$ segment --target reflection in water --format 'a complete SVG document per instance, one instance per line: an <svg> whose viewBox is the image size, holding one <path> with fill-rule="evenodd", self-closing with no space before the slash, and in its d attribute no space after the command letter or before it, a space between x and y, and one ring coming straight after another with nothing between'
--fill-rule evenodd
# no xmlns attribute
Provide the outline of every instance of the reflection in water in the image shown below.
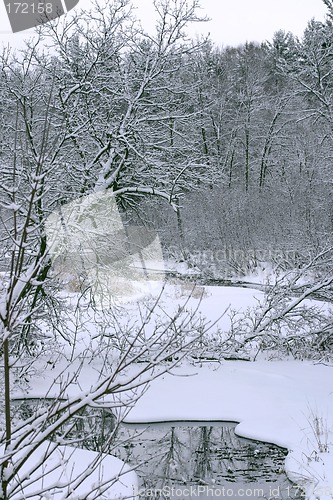
<svg viewBox="0 0 333 500"><path fill-rule="evenodd" d="M169 487L180 488L203 485L218 487L229 485L236 491L241 488L261 487L254 495L256 499L273 497L288 498L300 498L300 493L287 478L284 472L284 462L287 451L272 445L238 438L233 431L236 424L220 423L212 423L208 426L197 423L186 423L175 422L159 424L125 424L119 427L118 437L131 443L126 449L120 447L117 456L138 467L137 472L140 478L140 487L146 490L148 498L157 498L152 494L153 490ZM199 498L213 498L214 495L202 494ZM241 497L236 495L233 499Z"/></svg>
<svg viewBox="0 0 333 500"><path fill-rule="evenodd" d="M162 490L166 487L176 487L180 493L182 488L207 486L216 488L227 487L230 494L190 494L176 495L178 499L191 497L202 498L229 498L243 500L250 497L260 500L301 498L301 491L287 479L284 470L285 450L273 445L240 438L235 435L234 430L236 424L224 422L177 422L146 424L122 424L118 425L110 411L96 408L86 408L55 433L53 439L77 440L77 446L118 456L127 463L134 466L140 479L140 486L144 491L140 498L152 499L170 495L152 493L157 489ZM32 416L36 410L47 409L56 402L41 400L17 401L17 417L24 419ZM241 487L244 494L238 494Z"/></svg>

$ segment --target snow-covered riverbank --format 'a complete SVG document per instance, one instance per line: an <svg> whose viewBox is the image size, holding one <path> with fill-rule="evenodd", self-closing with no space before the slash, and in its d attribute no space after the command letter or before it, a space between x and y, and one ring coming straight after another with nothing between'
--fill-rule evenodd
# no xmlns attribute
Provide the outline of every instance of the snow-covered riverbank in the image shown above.
<svg viewBox="0 0 333 500"><path fill-rule="evenodd" d="M151 382L149 389L138 400L127 417L127 421L142 422L177 420L222 420L239 422L235 432L244 437L274 443L290 450L286 462L286 469L288 477L305 488L308 499L319 499L333 498L333 367L309 361L289 360L267 360L264 355L259 355L255 362L237 361L224 361L220 363L199 363L184 361L170 372ZM62 379L73 376L73 383L67 387L67 396L74 397L90 389L100 376L103 366L97 357L92 356L83 363L81 354L77 360L68 365L65 359L35 378L31 383L28 397L56 396L57 386L53 381L61 374ZM226 308L241 311L256 304L263 296L262 292L239 288L205 287L203 297L192 297L186 304L187 309L198 305L202 316L215 321ZM173 285L167 285L164 296L163 311L171 312L189 291ZM77 334L77 353L83 352L89 343L99 343L92 324L88 323L89 338L84 334ZM224 331L229 329L230 319L226 314L217 322ZM137 371L137 367L132 366L129 373ZM40 359L41 368L44 362Z"/></svg>
<svg viewBox="0 0 333 500"><path fill-rule="evenodd" d="M236 429L236 433L244 437L270 442L289 449L289 454L286 463L286 471L290 479L305 487L308 498L333 498L333 396L332 367L326 366L305 361L267 361L257 360L256 362L226 361L218 368L212 364L204 367L183 366L155 381L138 402L129 415L126 421L139 422L148 422L168 420L223 420L240 422Z"/></svg>

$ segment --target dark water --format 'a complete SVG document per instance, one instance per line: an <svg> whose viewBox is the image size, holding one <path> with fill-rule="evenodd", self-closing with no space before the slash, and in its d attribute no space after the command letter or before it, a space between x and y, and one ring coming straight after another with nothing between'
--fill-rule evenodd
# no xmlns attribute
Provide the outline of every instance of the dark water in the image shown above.
<svg viewBox="0 0 333 500"><path fill-rule="evenodd" d="M200 423L196 422L172 422L172 423L142 424L122 424L119 430L118 437L127 442L118 451L117 455L129 464L138 465L137 472L140 478L140 498L173 497L171 498L255 498L259 499L280 498L302 498L302 493L287 478L284 472L284 463L287 451L276 446L237 437L233 431L236 424L223 422Z"/></svg>
<svg viewBox="0 0 333 500"><path fill-rule="evenodd" d="M136 469L140 481L138 494L141 500L164 498L186 499L191 498L230 498L234 500L249 499L303 499L301 490L288 480L284 471L284 463L287 451L274 445L237 437L234 431L236 423L220 422L177 422L142 424L116 424L115 419L110 411L88 408L67 423L71 430L61 428L53 438L62 437L65 430L67 439L79 439L77 446L96 451L102 451L117 456ZM31 417L36 409L47 408L51 402L34 400L16 401L17 414L21 419Z"/></svg>

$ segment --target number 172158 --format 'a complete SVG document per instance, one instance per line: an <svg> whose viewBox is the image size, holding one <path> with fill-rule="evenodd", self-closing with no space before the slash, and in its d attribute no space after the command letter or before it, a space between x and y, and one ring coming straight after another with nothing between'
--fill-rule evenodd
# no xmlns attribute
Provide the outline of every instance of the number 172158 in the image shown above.
<svg viewBox="0 0 333 500"><path fill-rule="evenodd" d="M37 3L15 2L6 4L6 7L8 14L52 14L53 8L52 3L47 3L41 2Z"/></svg>

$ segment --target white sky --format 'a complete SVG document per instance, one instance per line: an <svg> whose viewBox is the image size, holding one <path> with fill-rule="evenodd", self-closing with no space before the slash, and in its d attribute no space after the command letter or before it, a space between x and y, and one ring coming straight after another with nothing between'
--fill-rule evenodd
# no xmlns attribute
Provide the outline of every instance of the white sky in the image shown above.
<svg viewBox="0 0 333 500"><path fill-rule="evenodd" d="M317 20L324 20L326 9L323 0L201 0L202 14L206 14L212 20L206 23L195 24L189 32L193 35L210 33L214 42L219 45L237 45L249 41L262 41L271 39L275 31L282 29L289 31L300 37L307 23L313 17ZM4 4L0 2L0 42L16 47L22 46L24 38L32 36L33 32L23 32L12 35ZM148 30L153 27L153 15L152 0L134 0L134 4L138 6L138 15L141 19L144 27ZM76 8L89 8L91 0L81 0Z"/></svg>

